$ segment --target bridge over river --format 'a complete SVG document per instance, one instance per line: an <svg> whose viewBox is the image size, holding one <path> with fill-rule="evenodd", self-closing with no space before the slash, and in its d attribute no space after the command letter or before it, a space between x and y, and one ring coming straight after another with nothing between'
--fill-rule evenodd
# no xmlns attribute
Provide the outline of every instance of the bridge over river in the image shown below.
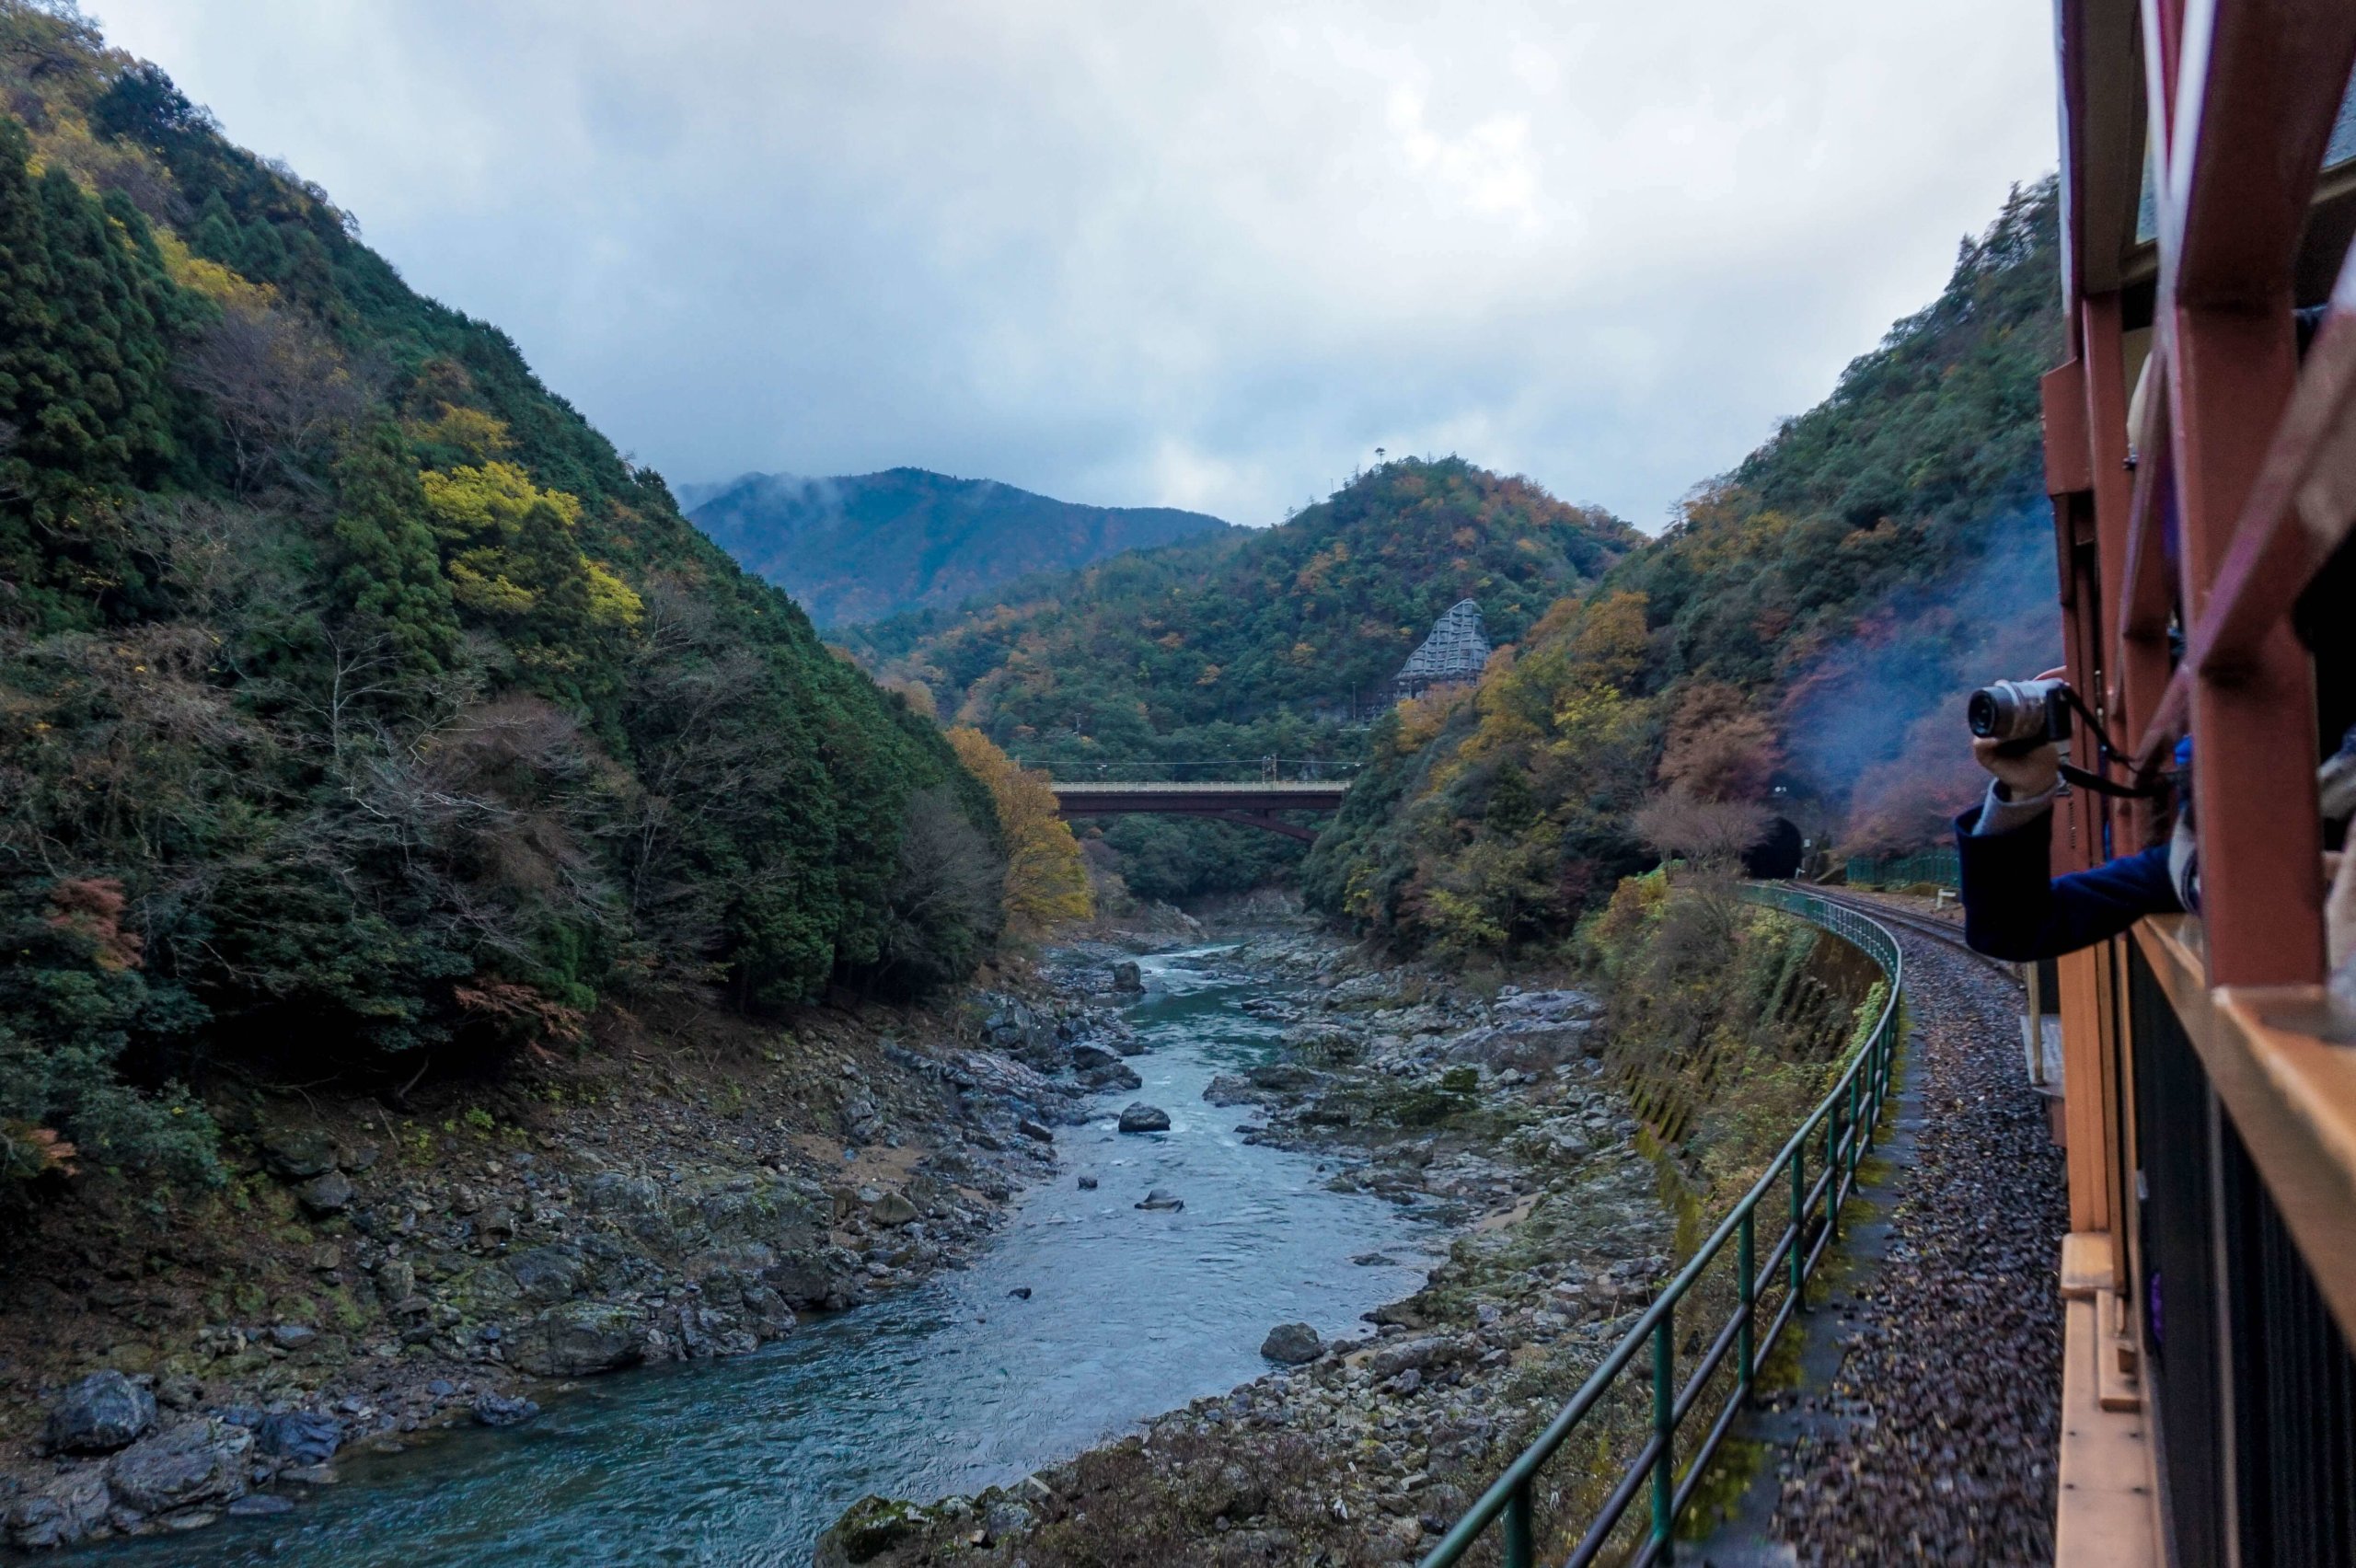
<svg viewBox="0 0 2356 1568"><path fill-rule="evenodd" d="M1052 784L1062 817L1149 813L1196 816L1260 828L1304 841L1314 840L1316 831L1276 814L1285 812L1332 812L1337 808L1348 786L1345 779L1155 782L1149 781L1057 781Z"/></svg>

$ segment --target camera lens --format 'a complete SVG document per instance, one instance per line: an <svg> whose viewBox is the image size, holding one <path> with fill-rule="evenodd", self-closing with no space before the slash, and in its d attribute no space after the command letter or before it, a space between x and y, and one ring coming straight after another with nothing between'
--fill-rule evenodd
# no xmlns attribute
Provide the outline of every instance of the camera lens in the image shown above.
<svg viewBox="0 0 2356 1568"><path fill-rule="evenodd" d="M1969 731L1976 737L1986 738L1998 735L2003 720L2003 713L1998 693L1990 688L1981 688L1973 692L1969 701L1967 718Z"/></svg>

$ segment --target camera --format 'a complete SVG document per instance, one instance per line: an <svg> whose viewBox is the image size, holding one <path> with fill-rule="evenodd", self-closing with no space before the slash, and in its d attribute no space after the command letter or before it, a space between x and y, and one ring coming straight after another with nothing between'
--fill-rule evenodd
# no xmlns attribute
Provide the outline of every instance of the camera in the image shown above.
<svg viewBox="0 0 2356 1568"><path fill-rule="evenodd" d="M2019 681L1998 681L1971 694L1966 718L1972 735L2000 742L2000 751L2016 755L2048 744L2066 744L2072 736L2072 692L2067 683L2057 678Z"/></svg>

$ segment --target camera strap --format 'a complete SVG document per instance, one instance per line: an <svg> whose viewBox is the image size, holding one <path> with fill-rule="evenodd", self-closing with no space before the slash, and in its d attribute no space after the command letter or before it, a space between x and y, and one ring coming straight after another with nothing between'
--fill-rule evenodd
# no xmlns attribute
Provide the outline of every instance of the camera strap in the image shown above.
<svg viewBox="0 0 2356 1568"><path fill-rule="evenodd" d="M2123 799L2140 799L2157 798L2165 792L2167 786L2157 782L2140 788L2117 782L2064 762L2059 768L2060 776L2072 785L2098 794Z"/></svg>
<svg viewBox="0 0 2356 1568"><path fill-rule="evenodd" d="M2097 794L2122 799L2154 799L2166 794L2169 786L2157 780L2140 787L2119 783L2065 762L2061 763L2059 772L2066 782ZM2094 738L2101 761L2126 763L2130 760L2117 750L2100 721L2073 686L2064 684L2062 690L2069 704L2076 710Z"/></svg>

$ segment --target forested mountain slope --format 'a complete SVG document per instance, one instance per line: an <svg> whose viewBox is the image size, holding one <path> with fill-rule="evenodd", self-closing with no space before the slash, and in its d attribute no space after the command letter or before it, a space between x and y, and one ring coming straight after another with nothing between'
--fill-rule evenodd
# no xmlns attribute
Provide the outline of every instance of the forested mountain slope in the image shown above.
<svg viewBox="0 0 2356 1568"><path fill-rule="evenodd" d="M1213 723L1248 724L1285 711L1346 710L1352 693L1371 701L1449 605L1467 597L1480 601L1493 640L1518 637L1553 599L1593 580L1641 538L1629 525L1599 510L1562 503L1533 485L1452 459L1390 461L1281 525L1122 557L1086 571L1015 584L982 606L901 617L851 632L845 640L1003 742L1055 742L1131 755L1163 755L1149 743Z"/></svg>
<svg viewBox="0 0 2356 1568"><path fill-rule="evenodd" d="M958 611L928 611L838 634L890 683L925 691L944 712L980 728L1011 751L1072 777L1118 766L1275 756L1356 761L1364 737L1352 713L1380 707L1388 684L1441 612L1463 597L1479 601L1494 641L1519 637L1555 598L1588 585L1641 540L1633 528L1600 510L1563 503L1526 480L1500 477L1453 458L1390 461L1272 529L1230 532L1016 583ZM1133 887L1164 897L1253 885L1298 858L1286 841L1250 829L1127 818L1106 833Z"/></svg>
<svg viewBox="0 0 2356 1568"><path fill-rule="evenodd" d="M203 1116L176 1090L225 1054L287 1081L450 1070L573 1033L602 997L709 988L747 1006L804 998L836 977L911 990L963 974L997 928L998 828L988 795L929 722L825 648L787 595L746 575L682 518L660 477L628 466L491 327L412 293L319 189L235 146L156 69L109 50L70 10L0 0L0 916L12 961L0 974L0 1172L23 1176L68 1160L204 1171Z"/></svg>
<svg viewBox="0 0 2356 1568"><path fill-rule="evenodd" d="M745 475L697 500L690 517L744 566L790 593L821 628L880 619L926 606L953 605L1002 583L1034 573L1078 568L1131 548L1149 548L1230 527L1207 514L1168 508L1114 508L1077 505L988 480L963 479L905 467L873 474L815 478L784 475Z"/></svg>
<svg viewBox="0 0 2356 1568"><path fill-rule="evenodd" d="M1415 705L1383 720L1372 738L1372 769L1309 859L1304 880L1313 901L1407 940L1496 951L1553 938L1649 855L1631 823L1641 804L1667 790L1701 802L1767 801L1839 847L1866 849L1927 843L1979 783L1960 740L1964 691L1991 677L2033 673L2059 657L2050 512L2041 493L2037 378L2062 350L2055 289L2056 197L2050 180L2016 193L1984 236L1966 242L1943 295L1848 367L1832 395L1689 501L1676 526L1616 564L1592 592L1557 605L1467 699Z"/></svg>

